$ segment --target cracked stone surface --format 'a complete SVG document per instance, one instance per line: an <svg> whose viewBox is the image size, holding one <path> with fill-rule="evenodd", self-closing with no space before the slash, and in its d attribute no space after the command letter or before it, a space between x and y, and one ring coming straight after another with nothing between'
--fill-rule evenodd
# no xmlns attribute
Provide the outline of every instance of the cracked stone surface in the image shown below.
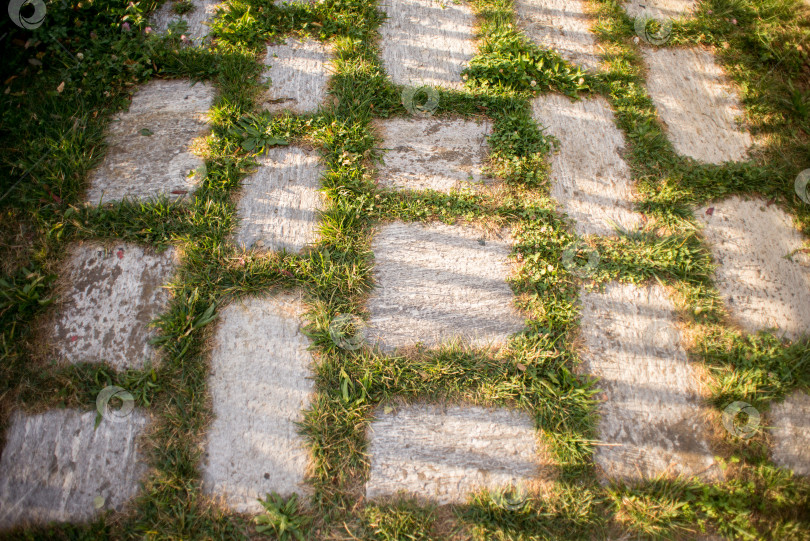
<svg viewBox="0 0 810 541"><path fill-rule="evenodd" d="M810 333L810 255L797 251L807 246L802 235L793 224L792 218L778 207L758 198L747 200L735 196L696 210L696 217L704 226L704 235L718 266L714 279L726 307L732 317L741 327L750 332L766 329L776 329L778 334L794 339Z"/></svg>
<svg viewBox="0 0 810 541"><path fill-rule="evenodd" d="M524 328L524 320L514 307L512 291L506 281L511 268L508 259L511 241L507 232L500 232L500 237L485 239L481 232L469 227L449 226L441 223L421 224L396 222L379 228L371 242L375 259L374 276L376 287L368 302L370 315L368 335L384 352L419 342L430 348L456 338L476 347L497 346L504 344L508 337Z"/></svg>
<svg viewBox="0 0 810 541"><path fill-rule="evenodd" d="M380 29L383 65L395 84L413 86L440 86L457 89L462 89L461 73L475 54L474 35L474 16L468 5L462 2L456 3L449 0L385 0L381 6L388 18Z"/></svg>
<svg viewBox="0 0 810 541"><path fill-rule="evenodd" d="M747 153L753 142L748 132L737 125L737 119L744 115L736 92L710 52L701 48L643 48L643 55L648 68L647 87L660 117L666 127L667 134L677 152L703 162L720 164L729 161L741 161L747 159Z"/></svg>
<svg viewBox="0 0 810 541"><path fill-rule="evenodd" d="M148 326L166 308L169 294L165 286L172 278L176 265L173 248L158 254L133 244L119 244L106 248L96 243L84 243L72 247L61 275L62 281L60 300L57 306L49 341L58 356L70 362L99 362L106 361L119 370L130 368L143 368L147 360L153 359L155 351L149 342L156 332Z"/></svg>
<svg viewBox="0 0 810 541"><path fill-rule="evenodd" d="M791 469L798 475L810 476L810 396L797 390L780 403L771 405L769 418L773 440L772 459L779 466Z"/></svg>
<svg viewBox="0 0 810 541"><path fill-rule="evenodd" d="M559 202L564 210L575 222L575 231L581 235L591 234L606 235L614 234L614 223L628 230L636 229L641 224L641 216L632 210L634 195L630 169L621 156L625 146L624 137L614 123L613 113L607 101L603 97L573 101L559 94L549 94L536 98L532 103L533 117L539 123L546 127L548 132L560 139L560 150L551 156L551 196Z"/></svg>
<svg viewBox="0 0 810 541"><path fill-rule="evenodd" d="M486 140L491 131L490 123L450 119L423 119L419 120L396 118L377 121L377 128L383 138L384 163L379 172L379 183L386 186L414 190L431 189L447 193L485 181L480 169L487 158L488 148Z"/></svg>
<svg viewBox="0 0 810 541"><path fill-rule="evenodd" d="M710 480L720 476L708 443L708 424L703 418L706 411L699 394L698 372L688 361L675 324L674 309L661 286L640 287L630 284L610 283L602 293L583 291L581 295L582 317L581 321L582 355L585 370L600 379L597 386L604 391L599 409L600 417L598 428L601 444L597 444L594 456L596 464L607 478L648 479L660 474L694 476Z"/></svg>
<svg viewBox="0 0 810 541"><path fill-rule="evenodd" d="M204 490L220 499L234 511L257 513L263 509L256 499L274 491L286 497L294 493L302 494L309 453L296 425L303 421L303 412L309 405L313 388L309 342L301 330L304 308L299 295L283 293L266 298L253 298L229 305L222 311L213 349L209 385L213 406L214 419L210 427L203 467Z"/></svg>
<svg viewBox="0 0 810 541"><path fill-rule="evenodd" d="M119 113L109 125L107 133L108 150L101 165L91 173L86 201L95 204L127 198L141 200L164 196L174 199L194 191L202 176L203 160L192 152L191 148L195 139L201 138L211 132L207 123L207 113L213 102L215 93L213 87L204 83L191 84L188 80L155 80L141 87L133 97L128 111Z"/></svg>
<svg viewBox="0 0 810 541"><path fill-rule="evenodd" d="M533 422L528 413L504 409L488 409L477 407L445 407L430 405L408 405L387 413L379 411L369 430L370 471L365 494L370 499L396 494L402 491L443 504L465 502L470 493L483 489L497 490L528 485L539 475L541 468Z"/></svg>
<svg viewBox="0 0 810 541"><path fill-rule="evenodd" d="M647 15L658 20L682 18L690 14L696 5L696 0L630 0L624 6L625 10L630 18L635 18L641 16Z"/></svg>
<svg viewBox="0 0 810 541"><path fill-rule="evenodd" d="M171 0L167 0L153 16L153 23L158 31L162 33L166 32L170 24L177 20L181 20L187 22L187 31L183 33L191 40L194 45L198 45L202 44L209 33L209 28L208 23L214 18L219 2L218 0L193 0L194 9L187 13L180 15L174 12L173 7L176 3Z"/></svg>
<svg viewBox="0 0 810 541"><path fill-rule="evenodd" d="M518 24L530 39L540 47L555 50L565 59L586 69L594 71L598 70L600 61L599 50L595 37L590 28L591 17L586 8L586 3L581 0L517 0L515 4Z"/></svg>
<svg viewBox="0 0 810 541"><path fill-rule="evenodd" d="M237 244L242 247L297 252L317 241L318 213L324 206L324 196L319 190L321 186L320 178L324 171L316 151L291 146L270 148L258 158L260 168L242 182L242 193L238 204L239 228L236 237Z"/></svg>
<svg viewBox="0 0 810 541"><path fill-rule="evenodd" d="M316 111L326 98L331 69L332 50L330 46L313 39L298 39L288 36L285 43L268 45L264 63L266 67L263 77L270 80L270 86L263 99L262 108L273 112L288 111L297 114L301 114Z"/></svg>
<svg viewBox="0 0 810 541"><path fill-rule="evenodd" d="M104 510L120 510L136 494L147 467L138 450L137 439L148 423L148 416L136 409L116 423L103 418L98 427L94 428L96 411L50 410L42 414L28 415L18 412L13 414L0 461L0 529L33 523L62 522L82 522L92 519Z"/></svg>

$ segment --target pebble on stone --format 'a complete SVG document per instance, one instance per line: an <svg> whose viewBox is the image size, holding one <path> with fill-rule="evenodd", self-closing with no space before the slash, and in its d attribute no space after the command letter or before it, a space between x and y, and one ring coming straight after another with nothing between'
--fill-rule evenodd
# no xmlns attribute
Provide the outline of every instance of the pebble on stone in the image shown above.
<svg viewBox="0 0 810 541"><path fill-rule="evenodd" d="M551 196L562 204L563 209L575 222L575 231L579 234L614 235L614 225L618 225L627 230L637 229L641 222L641 216L632 210L634 195L630 169L620 155L625 147L624 137L614 123L613 113L607 101L601 97L575 101L558 94L549 94L535 99L532 104L534 120L546 127L548 133L557 137L560 142L560 150L551 157Z"/></svg>
<svg viewBox="0 0 810 541"><path fill-rule="evenodd" d="M810 395L797 390L780 403L771 405L769 416L773 441L772 459L778 466L790 469L799 475L810 476Z"/></svg>
<svg viewBox="0 0 810 541"><path fill-rule="evenodd" d="M590 29L591 17L586 8L586 3L581 0L516 0L516 9L518 24L525 32L528 38L542 48L551 49L570 62L592 71L598 70L600 62L599 53L595 37Z"/></svg>
<svg viewBox="0 0 810 541"><path fill-rule="evenodd" d="M644 48L643 54L648 70L647 87L660 117L667 129L668 136L677 152L703 162L719 164L724 162L745 160L752 140L748 132L738 126L736 119L744 115L737 94L710 52L700 48Z"/></svg>
<svg viewBox="0 0 810 541"><path fill-rule="evenodd" d="M208 24L215 14L221 0L193 0L194 9L181 15L176 13L173 8L176 3L172 0L166 0L153 17L153 23L158 31L162 33L167 32L170 24L178 20L187 22L187 30L182 34L188 37L194 45L201 45L209 33L209 28Z"/></svg>
<svg viewBox="0 0 810 541"><path fill-rule="evenodd" d="M299 296L288 292L267 298L253 298L229 305L222 311L213 349L209 387L212 398L214 419L209 430L206 457L203 467L204 490L238 512L258 513L263 509L257 500L274 491L286 497L294 493L302 494L309 455L296 423L303 422L303 410L308 407L313 389L309 343L301 328L304 308Z"/></svg>
<svg viewBox="0 0 810 541"><path fill-rule="evenodd" d="M467 4L448 0L384 0L382 7L388 18L380 29L383 65L395 84L418 87L425 86L440 86L460 90L462 86L461 73L475 54L474 35L474 15Z"/></svg>
<svg viewBox="0 0 810 541"><path fill-rule="evenodd" d="M630 18L642 17L645 16L659 20L674 19L680 18L689 15L696 5L696 0L629 0L625 5L625 10Z"/></svg>
<svg viewBox="0 0 810 541"><path fill-rule="evenodd" d="M377 126L383 139L384 163L379 172L379 183L386 186L414 190L431 189L447 193L484 181L480 169L487 159L488 148L486 140L491 131L489 122L479 122L451 119L408 119L396 118L378 121Z"/></svg>
<svg viewBox="0 0 810 541"><path fill-rule="evenodd" d="M193 192L202 177L203 160L190 151L193 141L209 133L206 114L213 102L214 88L204 83L193 84L184 80L155 80L140 88L133 97L128 111L121 113L109 124L107 137L108 149L101 165L91 173L90 184L86 200L92 204L129 198L141 200L162 196L174 199Z"/></svg>
<svg viewBox="0 0 810 541"><path fill-rule="evenodd" d="M581 323L584 369L599 379L597 386L605 392L599 408L600 418L598 426L601 442L595 446L595 462L607 478L649 479L659 475L697 477L714 480L720 475L708 443L708 424L704 419L706 412L699 394L698 372L688 361L677 331L673 306L660 286L641 287L630 284L611 283L601 292L583 292L581 296L582 314Z"/></svg>
<svg viewBox="0 0 810 541"><path fill-rule="evenodd" d="M173 248L157 254L136 245L120 244L107 248L94 243L86 243L72 247L61 275L63 282L60 304L56 308L52 331L48 340L58 356L71 363L106 361L116 369L143 368L147 360L153 360L155 351L148 341L156 334L148 325L165 309L169 295L164 286L171 280L176 266Z"/></svg>
<svg viewBox="0 0 810 541"><path fill-rule="evenodd" d="M296 114L314 112L326 99L331 66L332 51L330 46L313 39L297 39L289 36L284 43L268 45L264 62L266 68L264 72L265 78L270 80L270 86L263 99L263 108L272 112L289 111Z"/></svg>
<svg viewBox="0 0 810 541"><path fill-rule="evenodd" d="M484 489L495 491L515 488L527 490L543 469L538 452L536 435L531 417L524 412L501 409L486 409L478 407L444 407L429 405L409 405L395 408L391 413L378 412L369 429L370 474L366 487L366 497L372 499L395 495L401 491L441 504L464 503L471 493Z"/></svg>
<svg viewBox="0 0 810 541"><path fill-rule="evenodd" d="M324 206L324 198L320 190L320 179L324 170L319 161L318 152L297 147L286 146L268 149L259 159L259 169L243 181L242 194L238 204L238 213L240 225L236 238L237 244L244 248L258 248L278 251L283 249L295 253L317 241L318 213Z"/></svg>
<svg viewBox="0 0 810 541"><path fill-rule="evenodd" d="M803 237L794 226L792 218L776 205L770 205L762 199L747 200L735 196L696 210L696 217L704 226L704 235L717 264L715 283L732 318L744 329L752 333L764 329L776 329L778 334L794 340L810 333L810 255L799 251L805 247Z"/></svg>
<svg viewBox="0 0 810 541"><path fill-rule="evenodd" d="M368 332L369 339L384 351L391 351L398 347L414 345L419 342L430 348L454 339L459 339L475 347L499 346L504 344L509 336L524 329L524 319L514 307L512 291L506 281L511 268L508 259L511 240L505 231L500 239L485 239L481 232L471 228L434 223L426 225L397 222L380 227L371 242L375 260L374 276L376 287L368 302L370 316Z"/></svg>
<svg viewBox="0 0 810 541"><path fill-rule="evenodd" d="M35 415L13 414L0 461L0 530L33 523L42 524L50 522L81 522L90 520L105 510L120 510L136 494L147 467L139 453L137 440L148 423L147 416L136 409L116 423L103 418L95 429L96 411L82 412L75 410L54 410Z"/></svg>

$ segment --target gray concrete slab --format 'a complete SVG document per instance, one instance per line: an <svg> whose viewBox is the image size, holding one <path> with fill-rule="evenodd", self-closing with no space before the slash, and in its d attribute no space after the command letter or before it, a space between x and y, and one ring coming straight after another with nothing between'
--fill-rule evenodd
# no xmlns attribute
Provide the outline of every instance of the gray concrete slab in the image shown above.
<svg viewBox="0 0 810 541"><path fill-rule="evenodd" d="M810 396L804 392L796 391L780 403L771 405L769 416L773 441L772 459L779 466L790 469L799 475L810 476Z"/></svg>
<svg viewBox="0 0 810 541"><path fill-rule="evenodd" d="M331 71L332 47L313 39L299 39L288 36L285 43L268 45L264 61L265 66L264 75L265 79L270 81L270 87L263 97L262 108L274 112L288 111L299 114L315 112L323 103L327 95L328 84Z"/></svg>
<svg viewBox="0 0 810 541"><path fill-rule="evenodd" d="M187 29L184 34L195 45L203 44L210 31L208 24L214 17L217 9L220 4L219 0L193 0L194 10L178 15L174 10L175 1L171 0L166 0L162 6L153 14L152 21L157 31L164 33L168 30L169 25L176 21L186 21Z"/></svg>

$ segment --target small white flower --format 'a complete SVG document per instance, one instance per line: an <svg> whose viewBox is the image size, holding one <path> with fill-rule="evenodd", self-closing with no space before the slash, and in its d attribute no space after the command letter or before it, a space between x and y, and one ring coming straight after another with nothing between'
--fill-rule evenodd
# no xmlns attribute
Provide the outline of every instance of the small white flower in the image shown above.
<svg viewBox="0 0 810 541"><path fill-rule="evenodd" d="M636 36L633 38L633 42L636 44L638 44L640 40L638 36Z"/></svg>
<svg viewBox="0 0 810 541"><path fill-rule="evenodd" d="M84 57L83 53L79 52L78 54L77 52L77 57L79 60L83 60L84 58Z"/></svg>
<svg viewBox="0 0 810 541"><path fill-rule="evenodd" d="M537 84L535 80L531 80L531 83L530 83L532 87L535 87L536 85Z"/></svg>

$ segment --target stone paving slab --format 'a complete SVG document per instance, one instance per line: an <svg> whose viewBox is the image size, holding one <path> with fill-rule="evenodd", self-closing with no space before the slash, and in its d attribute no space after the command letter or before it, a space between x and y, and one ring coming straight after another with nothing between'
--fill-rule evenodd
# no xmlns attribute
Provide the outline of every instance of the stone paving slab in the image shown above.
<svg viewBox="0 0 810 541"><path fill-rule="evenodd" d="M324 208L325 199L320 190L320 180L324 170L316 151L295 147L276 147L267 150L259 159L259 169L242 182L242 193L238 204L239 228L235 239L239 247L298 252L306 246L317 242L318 212Z"/></svg>
<svg viewBox="0 0 810 541"><path fill-rule="evenodd" d="M607 101L601 97L576 101L557 94L550 94L536 98L532 103L533 118L560 140L560 150L551 157L551 196L561 203L563 209L575 222L575 231L581 235L591 234L604 235L614 234L614 223L628 230L636 229L641 224L641 216L632 210L634 195L630 169L621 156L625 146L623 134L615 125L613 113Z"/></svg>
<svg viewBox="0 0 810 541"><path fill-rule="evenodd" d="M6 442L0 461L0 530L30 523L65 522L83 522L91 519L104 510L120 510L136 493L147 468L138 449L137 439L148 423L148 416L136 409L116 423L103 419L95 429L96 411L84 412L73 410L53 410L42 414L30 415L14 413L6 435Z"/></svg>
<svg viewBox="0 0 810 541"><path fill-rule="evenodd" d="M538 453L536 435L531 417L524 412L476 407L443 407L431 405L410 405L399 407L389 413L379 412L369 428L370 473L366 488L366 497L372 499L396 494L403 491L440 504L464 503L471 493L482 489L499 490L514 487L526 488L541 473L541 462Z"/></svg>
<svg viewBox="0 0 810 541"><path fill-rule="evenodd" d="M368 335L384 352L420 343L432 348L455 338L476 347L499 346L505 343L508 336L524 329L524 319L514 307L512 291L506 281L511 268L508 259L511 240L505 231L500 238L485 239L482 233L472 228L433 223L427 225L396 222L379 228L371 242L375 259L374 276L376 287L368 302L370 315Z"/></svg>
<svg viewBox="0 0 810 541"><path fill-rule="evenodd" d="M769 416L773 441L772 459L779 466L791 469L798 475L810 476L810 396L797 390L780 403L771 405Z"/></svg>
<svg viewBox="0 0 810 541"><path fill-rule="evenodd" d="M166 0L153 16L153 23L159 32L164 33L167 31L170 24L177 20L181 20L187 22L187 31L183 33L189 38L194 45L200 45L204 42L210 31L208 24L214 17L217 9L220 4L219 0L193 0L194 9L187 13L181 15L176 13L173 9L175 2L172 0Z"/></svg>
<svg viewBox="0 0 810 541"><path fill-rule="evenodd" d="M273 112L288 111L297 114L314 112L323 104L327 94L328 84L331 71L332 47L314 39L300 39L288 37L285 43L268 45L264 61L265 66L264 77L270 80L270 86L263 99L262 108Z"/></svg>
<svg viewBox="0 0 810 541"><path fill-rule="evenodd" d="M488 155L487 136L492 132L489 121L478 122L455 119L407 119L397 118L377 121L376 126L383 139L384 164L380 169L378 182L384 186L415 190L431 189L447 193L485 181L480 170Z"/></svg>
<svg viewBox="0 0 810 541"><path fill-rule="evenodd" d="M586 8L586 3L581 0L516 0L515 5L518 23L529 38L540 47L554 50L567 60L588 70L595 71L599 69L600 60L599 55L600 50L595 37L590 28L591 17Z"/></svg>
<svg viewBox="0 0 810 541"><path fill-rule="evenodd" d="M581 296L582 314L581 320L582 356L585 370L600 379L598 387L604 391L599 409L601 417L598 427L601 443L596 445L595 461L605 477L629 479L651 478L661 474L695 476L710 480L717 478L719 471L708 443L708 423L702 418L706 412L699 394L698 372L688 361L677 331L673 306L660 286L641 287L629 284L611 283L601 292L583 292Z"/></svg>
<svg viewBox="0 0 810 541"><path fill-rule="evenodd" d="M710 52L701 48L643 48L643 55L648 68L647 87L660 117L667 129L668 136L677 152L703 162L720 164L729 161L741 161L747 159L747 152L753 141L748 132L739 127L736 120L744 114L735 90Z"/></svg>
<svg viewBox="0 0 810 541"><path fill-rule="evenodd" d="M257 513L263 509L256 499L274 491L285 496L302 492L309 455L296 423L303 422L303 410L308 407L313 390L309 341L301 330L304 308L299 296L288 292L264 299L254 298L228 305L221 313L213 349L209 384L213 405L214 419L210 427L203 468L204 491L220 499L234 511Z"/></svg>
<svg viewBox="0 0 810 541"><path fill-rule="evenodd" d="M109 147L101 165L91 173L86 201L95 204L127 198L142 200L164 195L172 199L192 193L201 179L198 169L204 166L203 160L191 152L192 142L210 132L207 122L207 112L212 105L215 93L213 87L204 83L191 84L188 80L155 80L141 87L133 97L129 110L117 115L108 127L107 142Z"/></svg>
<svg viewBox="0 0 810 541"><path fill-rule="evenodd" d="M176 265L173 248L158 254L136 245L120 244L107 248L95 243L86 243L72 246L60 276L62 280L60 302L57 306L48 340L58 357L72 363L105 361L117 369L142 368L147 360L153 359L155 351L149 342L156 332L148 326L166 308L169 294L165 287L172 278Z"/></svg>
<svg viewBox="0 0 810 541"><path fill-rule="evenodd" d="M466 3L447 0L384 0L381 7L388 18L380 28L383 65L395 84L420 87L426 85L459 89L463 87L461 73L475 54L473 13Z"/></svg>
<svg viewBox="0 0 810 541"><path fill-rule="evenodd" d="M660 20L681 18L689 15L696 6L697 2L694 0L630 0L624 6L625 10L630 18L634 18L645 15Z"/></svg>
<svg viewBox="0 0 810 541"><path fill-rule="evenodd" d="M792 218L776 205L769 205L761 199L746 200L735 196L696 210L696 217L704 226L704 235L718 266L715 273L715 283L732 318L746 330L753 333L763 329L774 329L792 340L810 333L810 255L801 252L793 253L805 247L803 237L794 226Z"/></svg>

